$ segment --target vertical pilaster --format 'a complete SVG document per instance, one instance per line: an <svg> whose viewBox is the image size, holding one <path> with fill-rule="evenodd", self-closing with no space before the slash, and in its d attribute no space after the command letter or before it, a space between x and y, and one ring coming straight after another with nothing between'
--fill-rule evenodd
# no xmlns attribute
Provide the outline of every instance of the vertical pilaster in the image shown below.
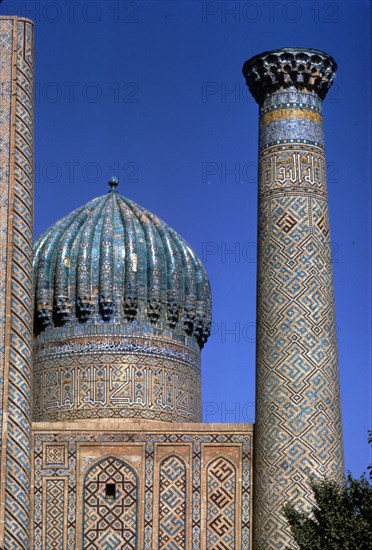
<svg viewBox="0 0 372 550"><path fill-rule="evenodd" d="M333 59L321 51L285 48L256 56L245 63L243 72L250 90L260 107L257 325L256 406L254 482L254 542L266 550L283 549L293 544L281 509L287 501L296 504L306 510L312 502L307 480L310 475L340 478L343 474L343 455L334 299L322 118L322 102L335 76L336 65Z"/></svg>
<svg viewBox="0 0 372 550"><path fill-rule="evenodd" d="M32 262L33 190L33 24L29 20L13 17L0 17L0 224L0 434L1 438L0 485L0 547L9 550L30 549L30 478L31 456L31 350L32 328Z"/></svg>

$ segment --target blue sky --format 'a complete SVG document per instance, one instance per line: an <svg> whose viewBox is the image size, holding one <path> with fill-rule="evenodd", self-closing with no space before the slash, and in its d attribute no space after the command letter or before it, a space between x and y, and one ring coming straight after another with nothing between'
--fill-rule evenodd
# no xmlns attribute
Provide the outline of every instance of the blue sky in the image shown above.
<svg viewBox="0 0 372 550"><path fill-rule="evenodd" d="M107 190L107 182L112 174L120 179L119 192L159 215L185 238L201 257L209 274L213 293L214 317L213 334L203 352L203 418L210 422L248 422L254 420L255 300L256 283L257 163L258 111L245 86L241 71L243 61L262 51L287 46L309 47L324 50L335 58L339 67L335 84L325 100L324 113L341 382L346 465L357 477L371 460L366 434L371 425L371 66L371 4L365 1L252 1L242 2L156 1L2 1L0 13L27 16L35 20L36 74L35 115L35 237L64 215Z"/></svg>

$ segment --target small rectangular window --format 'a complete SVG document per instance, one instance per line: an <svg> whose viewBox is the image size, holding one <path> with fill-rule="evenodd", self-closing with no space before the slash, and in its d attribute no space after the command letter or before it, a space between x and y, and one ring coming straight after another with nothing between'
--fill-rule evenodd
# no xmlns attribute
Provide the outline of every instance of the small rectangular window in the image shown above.
<svg viewBox="0 0 372 550"><path fill-rule="evenodd" d="M106 498L110 499L114 499L116 496L116 490L115 483L106 483Z"/></svg>

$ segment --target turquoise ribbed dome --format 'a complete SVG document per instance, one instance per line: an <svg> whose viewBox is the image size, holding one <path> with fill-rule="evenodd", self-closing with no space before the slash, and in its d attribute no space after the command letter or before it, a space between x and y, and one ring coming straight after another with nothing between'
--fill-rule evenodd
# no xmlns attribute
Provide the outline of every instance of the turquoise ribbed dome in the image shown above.
<svg viewBox="0 0 372 550"><path fill-rule="evenodd" d="M36 242L34 248L35 303L35 333L47 332L53 327L76 325L133 324L141 324L194 337L201 348L209 336L211 320L211 297L209 281L205 270L197 256L176 232L156 216L130 200L116 193L117 182L113 179L110 183L112 190L105 195L94 199L63 218L47 230Z"/></svg>

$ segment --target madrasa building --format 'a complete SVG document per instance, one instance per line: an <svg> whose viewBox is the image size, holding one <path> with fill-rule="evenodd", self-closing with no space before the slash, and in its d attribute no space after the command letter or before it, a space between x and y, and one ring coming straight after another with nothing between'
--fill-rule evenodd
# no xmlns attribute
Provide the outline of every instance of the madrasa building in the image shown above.
<svg viewBox="0 0 372 550"><path fill-rule="evenodd" d="M259 200L257 313L256 424L207 424L201 419L201 352L208 339L211 321L211 292L205 268L183 238L155 215L121 194L116 178L110 179L108 191L56 222L33 245L33 23L25 18L1 17L0 24L1 95L0 100L0 298L0 432L1 436L0 489L0 548L10 550L220 550L283 549L293 544L281 509L287 501L308 510L312 499L307 483L309 475L343 477L343 457L332 270L321 105L334 78L337 65L330 56L316 49L285 48L257 55L244 64L243 71L248 87L259 106Z"/></svg>

